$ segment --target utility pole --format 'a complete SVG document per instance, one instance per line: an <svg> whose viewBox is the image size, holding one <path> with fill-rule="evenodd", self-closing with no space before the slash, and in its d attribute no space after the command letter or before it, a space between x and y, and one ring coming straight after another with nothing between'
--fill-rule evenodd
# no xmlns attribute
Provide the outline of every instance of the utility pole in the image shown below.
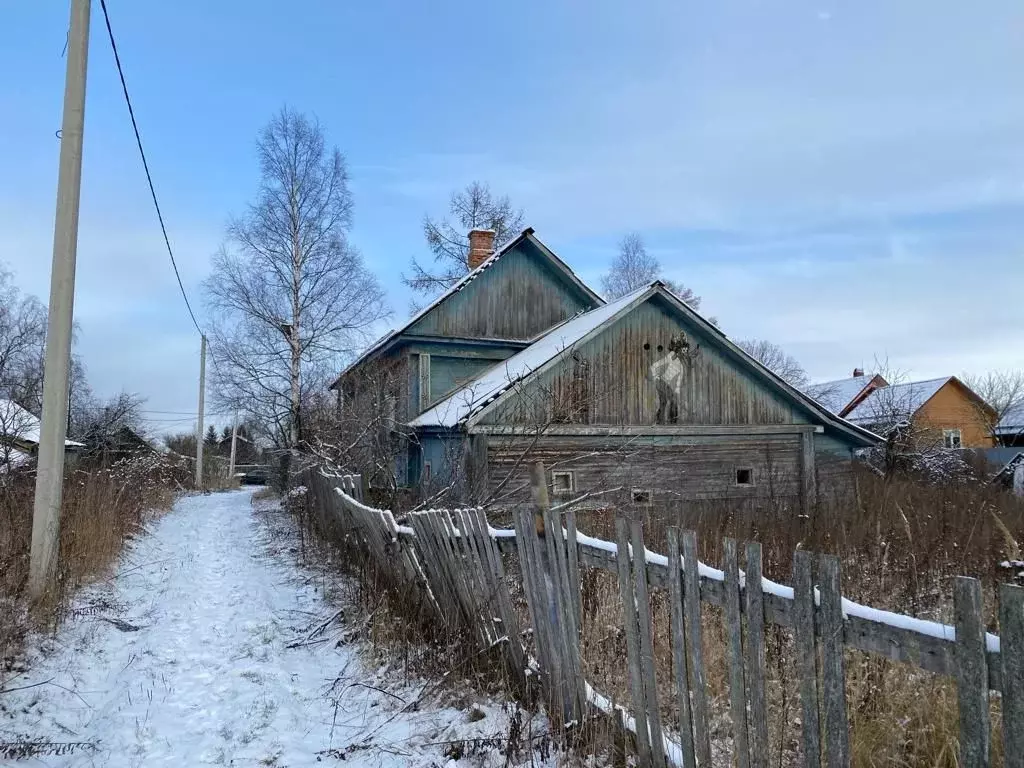
<svg viewBox="0 0 1024 768"><path fill-rule="evenodd" d="M229 483L234 482L236 461L236 450L238 435L238 414L236 410L232 431L229 465Z"/></svg>
<svg viewBox="0 0 1024 768"><path fill-rule="evenodd" d="M205 375L207 342L206 335L201 336L201 352L198 401L196 461L196 473L195 484L198 490L203 490L204 486L203 479L204 417L205 383Z"/></svg>
<svg viewBox="0 0 1024 768"><path fill-rule="evenodd" d="M44 371L43 403L35 489L29 584L30 595L36 600L44 595L56 570L58 552L69 397L69 376L79 213L90 12L90 0L72 0L68 41L66 74L59 160L59 170Z"/></svg>

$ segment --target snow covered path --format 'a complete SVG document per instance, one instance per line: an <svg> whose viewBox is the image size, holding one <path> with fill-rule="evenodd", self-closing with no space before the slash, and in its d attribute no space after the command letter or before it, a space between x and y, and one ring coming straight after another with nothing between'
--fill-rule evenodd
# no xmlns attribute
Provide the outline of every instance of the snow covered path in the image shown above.
<svg viewBox="0 0 1024 768"><path fill-rule="evenodd" d="M27 672L2 682L3 689L34 686L0 696L0 742L86 743L69 754L21 758L19 765L95 766L228 765L306 766L339 763L380 766L444 766L446 740L500 736L506 717L500 708L483 706L478 720L459 710L438 708L406 712L405 702L415 700L420 689L390 687L365 668L355 646L332 643L286 648L335 612L286 551L275 557L267 552L272 543L281 548L281 533L254 513L249 491L185 497L151 526L151 533L132 544L111 582L84 590L76 602L78 616L66 622L55 638L42 641L48 648L29 657ZM505 757L495 754L474 763L503 765ZM386 694L365 686L388 686Z"/></svg>

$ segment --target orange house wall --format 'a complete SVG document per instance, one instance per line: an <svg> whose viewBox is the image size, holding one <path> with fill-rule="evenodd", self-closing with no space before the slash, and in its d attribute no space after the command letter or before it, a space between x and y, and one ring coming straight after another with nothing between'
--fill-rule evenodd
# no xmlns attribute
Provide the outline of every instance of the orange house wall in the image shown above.
<svg viewBox="0 0 1024 768"><path fill-rule="evenodd" d="M994 442L976 403L963 389L951 382L947 382L941 389L918 410L915 420L918 426L936 430L936 440L941 443L942 437L941 429L961 429L962 446L966 448L986 448L994 446Z"/></svg>

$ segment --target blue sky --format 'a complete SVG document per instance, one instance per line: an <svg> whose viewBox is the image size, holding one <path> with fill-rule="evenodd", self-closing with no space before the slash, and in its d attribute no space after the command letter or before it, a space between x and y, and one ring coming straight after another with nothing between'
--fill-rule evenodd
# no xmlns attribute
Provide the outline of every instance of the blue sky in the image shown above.
<svg viewBox="0 0 1024 768"><path fill-rule="evenodd" d="M450 192L476 178L513 197L541 238L595 286L625 231L641 231L671 277L693 287L730 336L771 338L799 358L815 379L836 378L880 356L916 378L1024 365L1024 105L1016 79L1024 68L1024 6L1011 0L971 4L940 0L829 2L679 2L355 3L186 0L174 3L108 1L145 145L187 289L196 301L229 214L240 211L256 188L254 141L258 130L282 104L315 114L349 161L356 207L352 239L386 286L396 318L405 317L410 299L397 278L413 255L423 256L421 217L443 212ZM148 196L99 10L94 1L86 122L76 315L81 328L79 347L98 391L140 391L154 410L186 411L194 407L199 342L179 298ZM68 5L55 1L0 6L0 105L0 256L25 290L47 297Z"/></svg>

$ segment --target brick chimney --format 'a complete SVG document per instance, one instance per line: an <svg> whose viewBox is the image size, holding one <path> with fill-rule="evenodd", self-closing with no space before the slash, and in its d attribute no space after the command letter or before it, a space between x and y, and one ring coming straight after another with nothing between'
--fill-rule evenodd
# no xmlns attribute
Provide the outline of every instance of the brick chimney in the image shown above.
<svg viewBox="0 0 1024 768"><path fill-rule="evenodd" d="M861 368L855 368L853 371L853 377L863 377L864 375L864 370Z"/></svg>
<svg viewBox="0 0 1024 768"><path fill-rule="evenodd" d="M483 229L475 228L469 232L469 242L468 265L469 269L473 270L480 266L484 261L492 255L494 246L495 231L490 229Z"/></svg>

